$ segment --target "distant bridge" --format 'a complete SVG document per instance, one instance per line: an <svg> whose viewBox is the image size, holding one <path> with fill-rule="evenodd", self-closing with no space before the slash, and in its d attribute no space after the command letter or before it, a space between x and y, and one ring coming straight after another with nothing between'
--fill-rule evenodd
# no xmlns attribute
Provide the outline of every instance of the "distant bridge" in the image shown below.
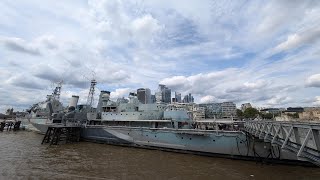
<svg viewBox="0 0 320 180"><path fill-rule="evenodd" d="M265 142L269 142L273 145L282 147L281 149L290 151L296 154L299 160L305 160L310 162L320 167L320 123L306 123L298 122L262 121L247 121L244 126L246 131L251 134L257 138L264 140Z"/></svg>

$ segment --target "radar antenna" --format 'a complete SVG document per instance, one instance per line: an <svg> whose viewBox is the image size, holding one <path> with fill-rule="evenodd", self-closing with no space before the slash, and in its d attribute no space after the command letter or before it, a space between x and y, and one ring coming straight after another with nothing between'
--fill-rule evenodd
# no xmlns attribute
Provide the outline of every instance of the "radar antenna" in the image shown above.
<svg viewBox="0 0 320 180"><path fill-rule="evenodd" d="M62 80L58 82L57 85L54 90L52 94L52 98L59 101L60 96L61 92L61 89L63 81Z"/></svg>
<svg viewBox="0 0 320 180"><path fill-rule="evenodd" d="M88 108L92 108L92 106L94 103L94 98L95 86L97 83L98 82L94 79L92 79L91 82L89 93L87 99L87 104L86 104Z"/></svg>

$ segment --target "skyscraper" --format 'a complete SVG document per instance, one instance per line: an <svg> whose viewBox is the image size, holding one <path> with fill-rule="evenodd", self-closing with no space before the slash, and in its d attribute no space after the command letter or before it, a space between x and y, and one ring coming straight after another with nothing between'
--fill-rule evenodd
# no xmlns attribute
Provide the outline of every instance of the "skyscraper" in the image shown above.
<svg viewBox="0 0 320 180"><path fill-rule="evenodd" d="M163 102L167 103L171 103L171 89L170 89L166 87L163 91Z"/></svg>
<svg viewBox="0 0 320 180"><path fill-rule="evenodd" d="M138 89L137 90L137 97L139 101L143 104L146 104L151 103L151 92L149 88L140 88Z"/></svg>
<svg viewBox="0 0 320 180"><path fill-rule="evenodd" d="M162 92L166 87L167 89L166 85L160 84L159 84L158 88L158 92Z"/></svg>
<svg viewBox="0 0 320 180"><path fill-rule="evenodd" d="M156 97L156 102L159 103L163 102L164 103L170 103L171 101L171 89L170 89L164 85L160 84L159 83L158 92L157 91L155 95Z"/></svg>
<svg viewBox="0 0 320 180"><path fill-rule="evenodd" d="M176 102L181 103L181 93L177 92L175 92L175 98Z"/></svg>
<svg viewBox="0 0 320 180"><path fill-rule="evenodd" d="M189 94L184 96L183 103L193 103L194 101L194 99L192 95L191 94L190 92Z"/></svg>
<svg viewBox="0 0 320 180"><path fill-rule="evenodd" d="M151 95L151 102L149 103L156 103L156 96L155 95Z"/></svg>
<svg viewBox="0 0 320 180"><path fill-rule="evenodd" d="M156 103L160 103L163 102L163 97L162 99L163 95L162 97L162 92L160 91L161 92L157 92L155 93Z"/></svg>

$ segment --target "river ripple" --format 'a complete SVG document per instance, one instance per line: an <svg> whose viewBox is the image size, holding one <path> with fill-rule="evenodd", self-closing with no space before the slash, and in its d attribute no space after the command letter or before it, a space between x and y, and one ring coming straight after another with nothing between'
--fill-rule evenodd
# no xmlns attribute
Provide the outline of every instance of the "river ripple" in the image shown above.
<svg viewBox="0 0 320 180"><path fill-rule="evenodd" d="M320 168L280 165L268 165L257 163L250 161L232 160L228 159L199 156L195 155L166 152L155 150L149 150L83 142L71 144L66 144L55 146L41 145L43 136L33 132L22 131L16 132L0 132L0 179L122 179L126 180L137 179L137 180L144 179L160 180L165 179L175 180L196 179L256 179L286 179L290 180L295 179L320 179Z"/></svg>

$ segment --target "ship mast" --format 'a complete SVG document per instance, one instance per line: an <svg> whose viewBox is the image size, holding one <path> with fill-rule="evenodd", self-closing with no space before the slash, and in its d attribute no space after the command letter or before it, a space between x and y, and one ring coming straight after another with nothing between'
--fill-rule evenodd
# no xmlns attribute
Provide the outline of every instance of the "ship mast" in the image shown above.
<svg viewBox="0 0 320 180"><path fill-rule="evenodd" d="M52 98L59 101L60 96L61 92L61 89L63 81L61 81L57 83L57 85L54 90L52 94Z"/></svg>
<svg viewBox="0 0 320 180"><path fill-rule="evenodd" d="M94 79L92 79L91 82L89 93L87 99L87 108L92 108L92 106L94 103L94 98L95 86L97 83L98 82Z"/></svg>

